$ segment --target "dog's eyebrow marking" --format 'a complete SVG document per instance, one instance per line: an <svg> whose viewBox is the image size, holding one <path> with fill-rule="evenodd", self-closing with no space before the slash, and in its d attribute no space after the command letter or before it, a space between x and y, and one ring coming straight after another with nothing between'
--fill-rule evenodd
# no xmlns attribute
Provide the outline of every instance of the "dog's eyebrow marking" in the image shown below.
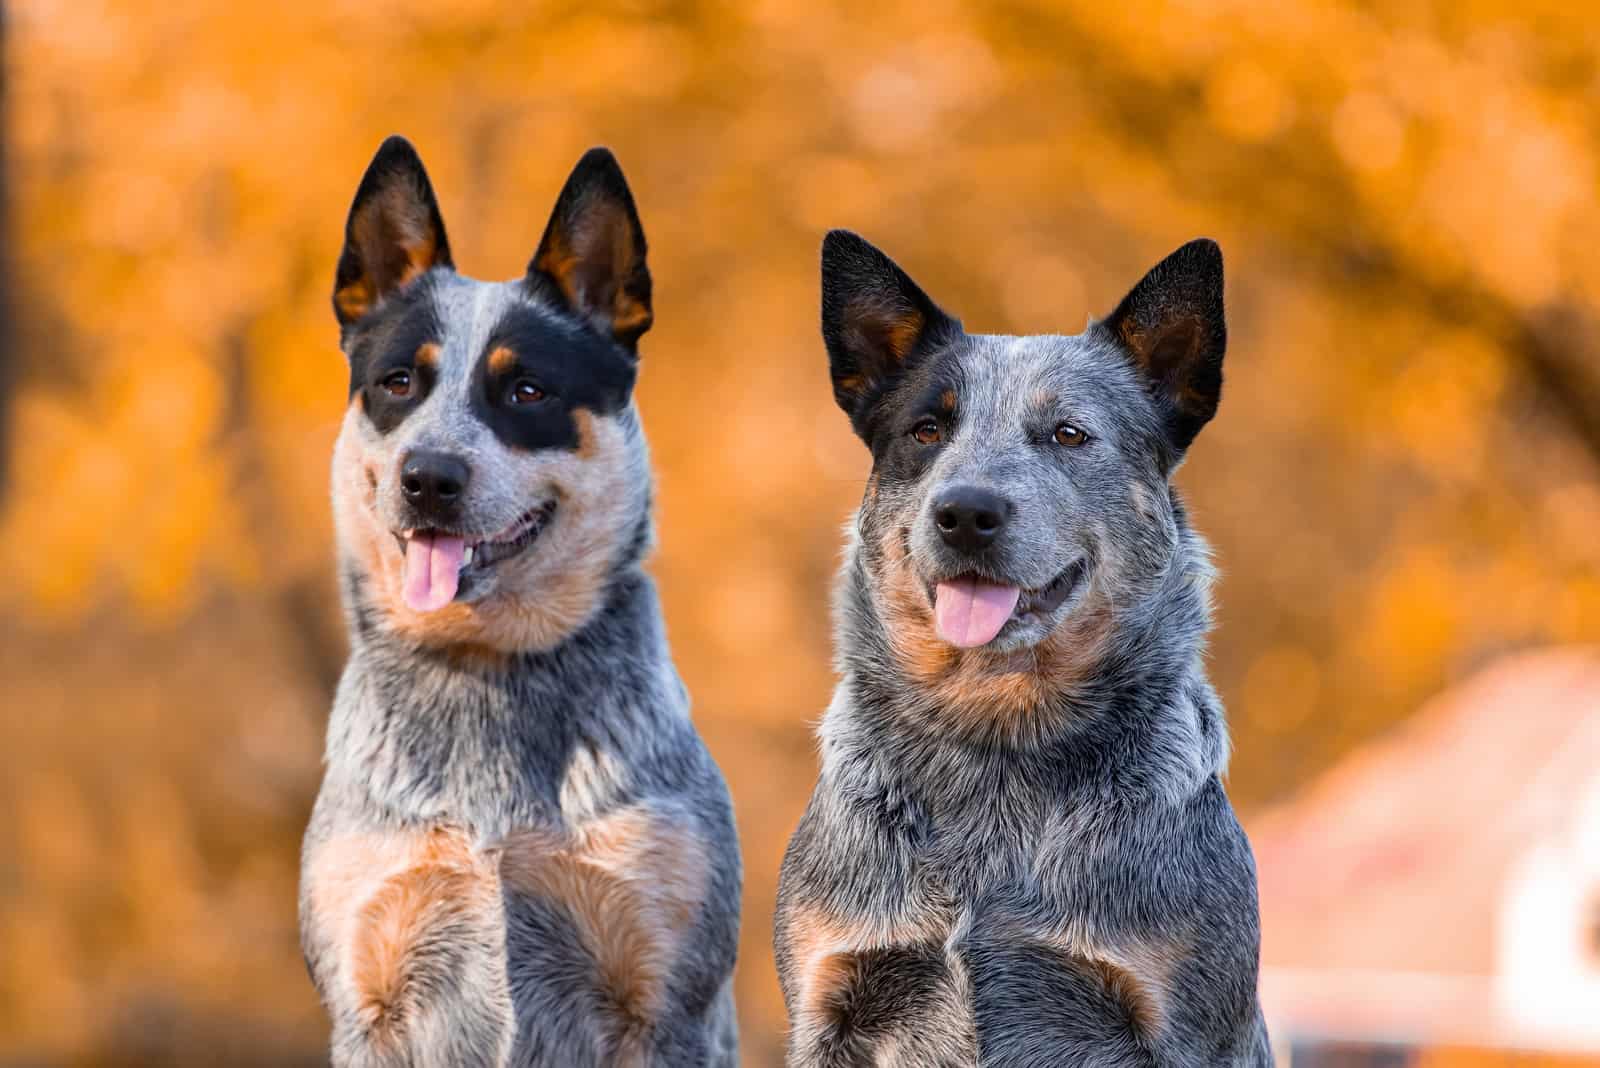
<svg viewBox="0 0 1600 1068"><path fill-rule="evenodd" d="M436 342L430 341L422 344L417 350L414 357L416 366L426 368L436 368L439 362L442 347Z"/></svg>
<svg viewBox="0 0 1600 1068"><path fill-rule="evenodd" d="M1043 412L1052 410L1059 404L1060 398L1058 393L1049 389L1038 389L1032 394L1031 403L1036 410Z"/></svg>
<svg viewBox="0 0 1600 1068"><path fill-rule="evenodd" d="M487 359L487 365L490 372L496 374L501 374L505 373L515 366L517 358L516 354L509 346L499 345L490 352Z"/></svg>
<svg viewBox="0 0 1600 1068"><path fill-rule="evenodd" d="M952 388L947 388L939 395L939 403L941 408L948 412L956 409L957 399L956 391Z"/></svg>

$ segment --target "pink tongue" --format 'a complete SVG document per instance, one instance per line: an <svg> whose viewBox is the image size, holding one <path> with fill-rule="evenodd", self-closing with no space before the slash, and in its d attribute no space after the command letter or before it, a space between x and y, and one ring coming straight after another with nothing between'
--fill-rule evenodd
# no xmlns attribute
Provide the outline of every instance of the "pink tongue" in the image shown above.
<svg viewBox="0 0 1600 1068"><path fill-rule="evenodd" d="M937 583L935 599L936 630L942 639L960 648L972 648L986 644L994 638L1010 617L1020 597L1019 587L996 585L972 579L959 579Z"/></svg>
<svg viewBox="0 0 1600 1068"><path fill-rule="evenodd" d="M404 593L406 602L411 609L421 612L434 611L450 603L456 595L464 550L464 541L461 537L418 533L406 543Z"/></svg>

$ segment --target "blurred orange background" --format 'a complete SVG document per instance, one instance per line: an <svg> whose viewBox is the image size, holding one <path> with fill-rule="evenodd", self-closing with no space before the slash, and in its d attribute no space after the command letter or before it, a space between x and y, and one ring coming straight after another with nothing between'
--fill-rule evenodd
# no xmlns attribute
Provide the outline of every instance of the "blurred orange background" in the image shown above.
<svg viewBox="0 0 1600 1068"><path fill-rule="evenodd" d="M811 730L831 691L827 592L868 461L831 399L817 324L817 247L827 227L852 227L882 246L974 331L1071 332L1111 308L1147 267L1193 235L1217 237L1227 255L1231 338L1224 405L1179 477L1223 568L1212 660L1235 734L1230 789L1262 856L1268 1004L1286 1064L1600 1063L1600 656L1600 466L1600 26L1588 6L1542 0L1208 2L595 4L319 0L268 5L39 0L8 5L4 33L9 300L0 535L0 1064L317 1064L326 1029L295 940L298 842L318 780L322 728L343 653L325 482L347 380L328 299L348 200L381 137L401 131L418 145L436 184L460 269L483 279L520 275L570 166L591 143L612 146L632 183L650 242L658 324L645 339L639 398L659 475L657 574L678 664L736 800L748 869L739 990L747 1064L779 1064L783 1023L769 944L776 867L815 777ZM1337 988L1406 1012L1345 1008Z"/></svg>

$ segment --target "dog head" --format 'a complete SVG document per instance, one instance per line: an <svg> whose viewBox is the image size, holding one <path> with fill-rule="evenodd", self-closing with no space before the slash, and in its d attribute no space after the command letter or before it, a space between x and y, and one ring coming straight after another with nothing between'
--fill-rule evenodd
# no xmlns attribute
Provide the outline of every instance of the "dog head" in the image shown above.
<svg viewBox="0 0 1600 1068"><path fill-rule="evenodd" d="M854 234L835 230L825 240L822 261L822 321L836 399L873 455L873 467L858 523L858 557L870 575L871 597L901 666L945 701L1020 709L1059 691L1094 664L1115 621L1138 608L1168 573L1183 540L1182 517L1168 479L1219 402L1225 335L1221 255L1215 243L1200 239L1182 247L1149 272L1110 315L1076 336L990 336L969 334L887 256Z"/></svg>
<svg viewBox="0 0 1600 1068"><path fill-rule="evenodd" d="M359 187L348 218L333 300L350 373L349 402L333 460L333 496L342 570L355 597L357 615L427 644L480 646L503 652L551 647L596 611L611 574L647 541L650 486L646 453L632 399L639 339L652 323L651 290L644 236L624 177L610 152L594 148L581 159L567 181L525 276L502 284L478 282L455 272L442 217L423 165L409 142L393 136L380 147Z"/></svg>

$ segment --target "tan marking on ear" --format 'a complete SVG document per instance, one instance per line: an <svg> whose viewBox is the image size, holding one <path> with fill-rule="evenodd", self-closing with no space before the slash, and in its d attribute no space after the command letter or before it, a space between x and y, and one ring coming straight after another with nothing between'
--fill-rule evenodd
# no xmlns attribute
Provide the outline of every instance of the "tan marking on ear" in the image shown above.
<svg viewBox="0 0 1600 1068"><path fill-rule="evenodd" d="M587 210L575 231L553 230L533 265L554 280L570 305L583 313L597 313L604 317L613 334L624 335L646 329L653 321L653 311L627 291L628 278L638 258L631 219L620 204L608 201ZM586 279L586 267L592 268L597 279ZM589 292L585 287L598 285L604 292Z"/></svg>
<svg viewBox="0 0 1600 1068"><path fill-rule="evenodd" d="M984 648L960 650L937 637L927 591L911 566L903 538L891 530L879 541L877 583L874 591L893 653L909 681L931 696L945 722L983 733L996 732L1011 738L1059 725L1039 722L1035 714L1084 681L1103 658L1110 636L1110 614L1092 588L1081 605L1049 635L1033 648L1002 653Z"/></svg>
<svg viewBox="0 0 1600 1068"><path fill-rule="evenodd" d="M897 364L902 363L911 355L926 326L925 317L920 311L870 295L855 298L845 309L844 320L867 347L881 349Z"/></svg>
<svg viewBox="0 0 1600 1068"><path fill-rule="evenodd" d="M415 364L420 368L434 369L438 367L442 352L441 346L437 343L429 341L419 346L414 358Z"/></svg>
<svg viewBox="0 0 1600 1068"><path fill-rule="evenodd" d="M497 375L506 373L516 366L517 356L513 350L506 346L498 346L487 356L487 367L490 372Z"/></svg>
<svg viewBox="0 0 1600 1068"><path fill-rule="evenodd" d="M399 185L392 185L374 195L354 221L354 238L363 250L380 248L390 243L401 251L405 259L404 267L395 282L395 288L399 288L435 264L438 251L437 238L427 206ZM392 232L383 232L392 226Z"/></svg>
<svg viewBox="0 0 1600 1068"><path fill-rule="evenodd" d="M435 265L439 257L438 239L427 206L399 186L392 186L375 194L364 204L351 221L350 241L360 252L363 270L361 275L336 291L335 300L341 314L350 322L370 312L382 296L380 284L391 290L399 289Z"/></svg>
<svg viewBox="0 0 1600 1068"><path fill-rule="evenodd" d="M643 332L653 321L653 311L642 303L634 300L619 286L615 300L611 324L614 333L620 335Z"/></svg>
<svg viewBox="0 0 1600 1068"><path fill-rule="evenodd" d="M710 877L703 844L693 830L642 805L618 811L587 824L572 838L537 830L517 831L502 846L501 872L507 888L564 909L590 953L616 1013L611 1036L614 1046L612 1063L643 1063L642 1037L662 1014L674 964L704 900Z"/></svg>
<svg viewBox="0 0 1600 1068"><path fill-rule="evenodd" d="M857 373L840 377L836 383L836 388L844 392L852 394L859 394L863 392L866 384L865 378Z"/></svg>
<svg viewBox="0 0 1600 1068"><path fill-rule="evenodd" d="M376 302L376 291L371 281L365 274L350 283L338 289L335 294L335 301L341 315L347 320L352 322L368 313Z"/></svg>
<svg viewBox="0 0 1600 1068"><path fill-rule="evenodd" d="M920 312L913 311L905 315L889 320L885 325L884 338L891 353L897 362L904 362L912 352L925 327L925 320Z"/></svg>

